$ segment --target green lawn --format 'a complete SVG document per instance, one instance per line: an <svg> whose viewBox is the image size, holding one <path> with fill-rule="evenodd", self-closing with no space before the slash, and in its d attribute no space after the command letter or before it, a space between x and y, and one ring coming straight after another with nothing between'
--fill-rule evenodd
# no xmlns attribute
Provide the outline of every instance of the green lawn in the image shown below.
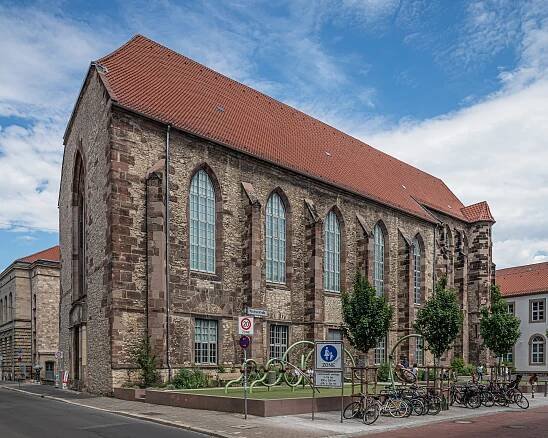
<svg viewBox="0 0 548 438"><path fill-rule="evenodd" d="M293 389L285 385L269 388L262 386L253 388L253 393L248 393L249 399L273 399L296 398L307 398L312 397L312 391L309 387L303 388L301 387ZM186 393L206 395L224 396L238 398L243 398L243 387L230 387L226 395L224 391L224 387L219 388L213 388L189 390L177 390L177 392ZM341 389L319 388L320 393L316 393L316 397L337 396L341 394ZM351 384L346 384L344 390L345 395L351 395ZM359 386L356 386L356 392L359 392Z"/></svg>

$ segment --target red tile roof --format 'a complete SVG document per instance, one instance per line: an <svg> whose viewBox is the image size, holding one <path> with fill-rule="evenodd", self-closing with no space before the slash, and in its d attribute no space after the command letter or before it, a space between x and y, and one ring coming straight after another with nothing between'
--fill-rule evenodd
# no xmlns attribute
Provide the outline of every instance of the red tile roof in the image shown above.
<svg viewBox="0 0 548 438"><path fill-rule="evenodd" d="M483 201L478 203L465 207L461 209L462 213L467 217L470 222L486 221L491 222L495 222L487 202Z"/></svg>
<svg viewBox="0 0 548 438"><path fill-rule="evenodd" d="M52 247L19 259L16 261L29 263L33 263L39 260L59 262L61 257L60 252L60 248L57 244L57 246Z"/></svg>
<svg viewBox="0 0 548 438"><path fill-rule="evenodd" d="M496 270L496 283L500 286L502 295L507 297L534 294L537 293L548 293L548 262L541 263Z"/></svg>
<svg viewBox="0 0 548 438"><path fill-rule="evenodd" d="M115 104L177 128L306 175L316 178L430 221L437 221L421 204L466 221L471 220L462 210L464 205L441 180L382 152L332 127L244 85L228 78L143 36L137 35L119 49L97 61L98 71Z"/></svg>

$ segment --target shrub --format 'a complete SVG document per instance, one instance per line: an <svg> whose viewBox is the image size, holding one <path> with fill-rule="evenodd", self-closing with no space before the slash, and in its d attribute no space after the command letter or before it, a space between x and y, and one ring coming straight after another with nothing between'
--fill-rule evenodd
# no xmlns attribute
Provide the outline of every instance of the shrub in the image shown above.
<svg viewBox="0 0 548 438"><path fill-rule="evenodd" d="M378 381L385 382L389 381L389 371L390 367L388 362L384 362L384 363L380 365L377 371L377 377Z"/></svg>
<svg viewBox="0 0 548 438"><path fill-rule="evenodd" d="M426 381L426 370L420 369L417 374L417 379L420 381ZM429 370L429 380L434 380L435 374L434 370Z"/></svg>
<svg viewBox="0 0 548 438"><path fill-rule="evenodd" d="M463 375L463 371L465 367L465 364L463 359L459 357L455 357L451 362L451 368L459 375Z"/></svg>
<svg viewBox="0 0 548 438"><path fill-rule="evenodd" d="M462 375L467 376L471 376L474 374L475 370L475 368L473 364L468 364L464 366L462 371Z"/></svg>
<svg viewBox="0 0 548 438"><path fill-rule="evenodd" d="M137 364L140 371L140 378L139 387L146 388L152 386L158 383L159 379L159 375L156 369L156 357L152 352L152 350L149 337L144 337L134 349L132 352L133 359Z"/></svg>
<svg viewBox="0 0 548 438"><path fill-rule="evenodd" d="M178 389L191 389L204 388L208 387L208 378L201 370L197 369L186 369L184 368L179 370L171 382L174 387Z"/></svg>

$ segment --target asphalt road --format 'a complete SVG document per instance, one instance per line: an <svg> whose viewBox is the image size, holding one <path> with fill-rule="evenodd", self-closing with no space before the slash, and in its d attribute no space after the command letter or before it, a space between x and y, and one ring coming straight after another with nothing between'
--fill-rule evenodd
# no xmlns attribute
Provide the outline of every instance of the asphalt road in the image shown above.
<svg viewBox="0 0 548 438"><path fill-rule="evenodd" d="M0 388L0 438L63 438L67 437L82 438L139 438L143 437L166 438L202 438L206 436L197 433L130 418L79 406L69 404L49 399L45 399Z"/></svg>
<svg viewBox="0 0 548 438"><path fill-rule="evenodd" d="M532 409L520 410L476 417L460 420L443 422L415 428L411 428L370 435L366 436L373 438L401 438L420 437L465 438L548 438L548 406Z"/></svg>

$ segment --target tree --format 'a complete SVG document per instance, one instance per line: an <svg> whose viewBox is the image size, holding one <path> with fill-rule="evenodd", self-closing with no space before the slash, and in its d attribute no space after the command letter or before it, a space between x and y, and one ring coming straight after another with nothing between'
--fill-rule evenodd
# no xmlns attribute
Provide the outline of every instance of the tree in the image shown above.
<svg viewBox="0 0 548 438"><path fill-rule="evenodd" d="M435 366L439 365L440 358L450 347L458 335L462 325L463 315L455 293L451 289L447 288L447 282L446 278L442 278L437 282L433 296L427 300L424 306L418 312L414 327L418 334L422 335L427 344L426 348L431 351L434 356Z"/></svg>
<svg viewBox="0 0 548 438"><path fill-rule="evenodd" d="M371 348L375 347L388 332L393 315L393 307L387 303L386 298L377 296L375 289L371 286L366 278L357 272L355 279L352 293L343 292L342 297L342 305L343 329L345 336L353 347L366 354Z"/></svg>
<svg viewBox="0 0 548 438"><path fill-rule="evenodd" d="M517 341L521 333L519 329L520 323L520 319L508 312L507 303L501 296L499 286L493 285L491 288L491 307L484 306L481 310L480 333L483 339L483 346L491 350L499 359L499 367L500 367L502 356L511 350Z"/></svg>

